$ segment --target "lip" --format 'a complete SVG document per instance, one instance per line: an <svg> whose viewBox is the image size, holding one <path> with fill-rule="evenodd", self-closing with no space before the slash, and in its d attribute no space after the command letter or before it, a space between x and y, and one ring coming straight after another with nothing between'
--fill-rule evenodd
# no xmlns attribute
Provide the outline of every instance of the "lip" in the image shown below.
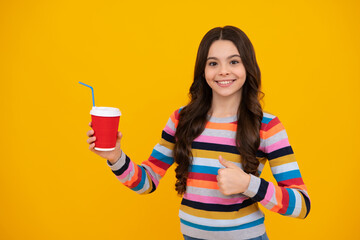
<svg viewBox="0 0 360 240"><path fill-rule="evenodd" d="M237 79L224 79L220 80L214 80L218 86L223 87L227 87L233 84L236 80ZM230 82L226 84L222 84L219 82L227 82L230 81Z"/></svg>

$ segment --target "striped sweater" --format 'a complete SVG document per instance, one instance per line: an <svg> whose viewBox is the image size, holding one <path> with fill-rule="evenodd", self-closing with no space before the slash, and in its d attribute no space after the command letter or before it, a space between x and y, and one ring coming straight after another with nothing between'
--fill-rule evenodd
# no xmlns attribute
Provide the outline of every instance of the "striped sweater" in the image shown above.
<svg viewBox="0 0 360 240"><path fill-rule="evenodd" d="M192 146L193 161L189 173L186 192L183 197L179 211L181 230L183 234L193 237L203 239L229 240L234 239L250 239L260 236L265 233L264 214L259 208L259 203L271 211L297 218L305 218L310 210L310 200L292 149L289 143L286 131L277 117L264 112L260 132L260 145L257 154L260 164L258 168L260 175L267 160L277 184L271 183L259 177L251 175L248 189L243 193L226 196L219 191L216 178L219 168L223 168L218 159L219 155L241 167L241 157L236 147L235 140L237 126L236 117L217 118L211 117L207 123L202 134L193 141ZM163 131L161 140L154 148L149 158L140 165L135 164L128 156L123 153L119 160L113 166L108 162L111 169L116 176L123 184L139 194L145 194L153 192L168 169L174 162L172 150L175 142L174 136L178 122L180 110L176 110L170 117Z"/></svg>

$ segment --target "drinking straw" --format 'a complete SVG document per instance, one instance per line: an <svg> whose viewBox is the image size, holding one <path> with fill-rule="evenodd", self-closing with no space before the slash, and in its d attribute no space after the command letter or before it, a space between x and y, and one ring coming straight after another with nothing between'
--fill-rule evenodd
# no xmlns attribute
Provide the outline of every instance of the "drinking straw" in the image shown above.
<svg viewBox="0 0 360 240"><path fill-rule="evenodd" d="M92 97L93 103L93 107L95 107L94 92L93 87L90 86L86 84L79 81L79 83L85 86L90 88L92 91Z"/></svg>

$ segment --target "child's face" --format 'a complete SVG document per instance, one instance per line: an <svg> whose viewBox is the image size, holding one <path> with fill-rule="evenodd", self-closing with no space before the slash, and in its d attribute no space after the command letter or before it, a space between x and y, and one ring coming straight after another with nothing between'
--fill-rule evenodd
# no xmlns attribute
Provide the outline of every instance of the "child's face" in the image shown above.
<svg viewBox="0 0 360 240"><path fill-rule="evenodd" d="M213 96L218 95L218 96L227 97L239 94L241 98L241 90L246 78L246 71L244 66L241 60L240 55L235 45L231 41L227 40L218 40L214 41L210 47L206 64L205 69L205 77L208 84L212 89Z"/></svg>

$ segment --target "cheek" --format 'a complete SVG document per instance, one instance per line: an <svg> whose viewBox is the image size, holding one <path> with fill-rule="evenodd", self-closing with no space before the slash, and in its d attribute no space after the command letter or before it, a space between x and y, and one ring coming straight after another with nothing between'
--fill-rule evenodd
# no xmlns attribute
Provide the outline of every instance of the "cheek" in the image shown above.
<svg viewBox="0 0 360 240"><path fill-rule="evenodd" d="M213 83L214 77L214 76L211 72L207 71L207 73L206 71L204 75L206 80L206 81L209 85Z"/></svg>
<svg viewBox="0 0 360 240"><path fill-rule="evenodd" d="M242 74L242 76L245 80L246 78L246 72L245 70Z"/></svg>
<svg viewBox="0 0 360 240"><path fill-rule="evenodd" d="M237 71L237 75L240 77L238 78L245 79L246 79L246 71L244 67L241 68L240 67Z"/></svg>
<svg viewBox="0 0 360 240"><path fill-rule="evenodd" d="M244 67L242 66L243 67L239 67L233 68L232 72L234 72L232 73L239 77L244 77L246 75L246 71Z"/></svg>
<svg viewBox="0 0 360 240"><path fill-rule="evenodd" d="M216 74L215 70L207 67L205 67L204 74L206 79L213 79Z"/></svg>

